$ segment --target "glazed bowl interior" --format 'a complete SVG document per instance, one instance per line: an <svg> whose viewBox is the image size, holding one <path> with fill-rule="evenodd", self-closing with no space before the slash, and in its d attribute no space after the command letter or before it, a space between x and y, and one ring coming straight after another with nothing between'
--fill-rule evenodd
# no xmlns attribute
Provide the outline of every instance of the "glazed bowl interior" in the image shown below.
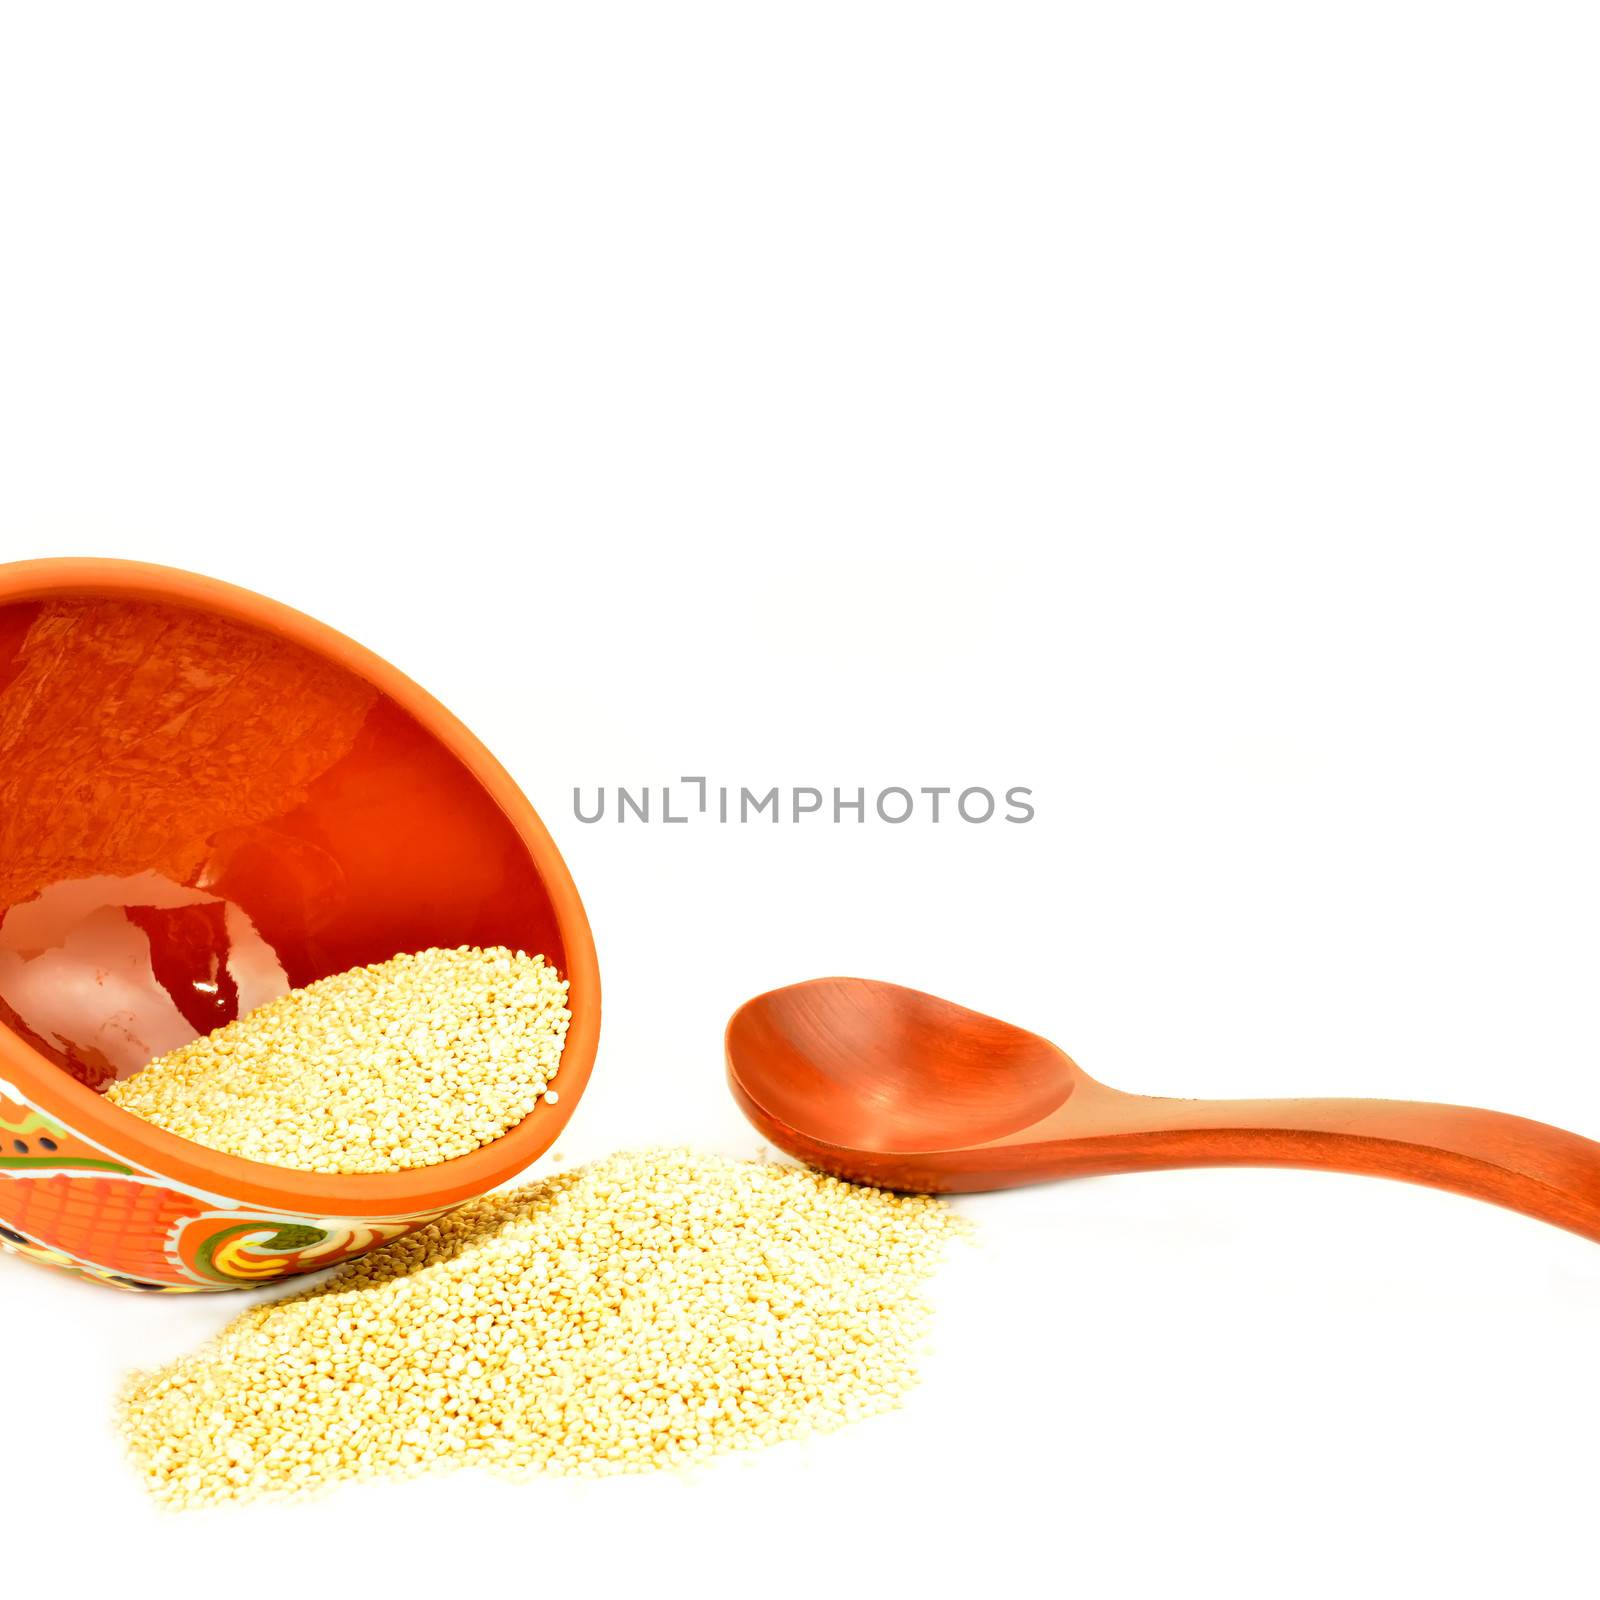
<svg viewBox="0 0 1600 1600"><path fill-rule="evenodd" d="M568 951L576 898L547 836L505 776L498 797L486 780L487 754L416 687L331 630L220 584L88 562L81 581L0 590L0 1025L73 1085L65 1093L99 1092L150 1060L293 988L348 968L431 946L502 945L542 954L581 988L593 950ZM506 790L527 815L507 815Z"/></svg>

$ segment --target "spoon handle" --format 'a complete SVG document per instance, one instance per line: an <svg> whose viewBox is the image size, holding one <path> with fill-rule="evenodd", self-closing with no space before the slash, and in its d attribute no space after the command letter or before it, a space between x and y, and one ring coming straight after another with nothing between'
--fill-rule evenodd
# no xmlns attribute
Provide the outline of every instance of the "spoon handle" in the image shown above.
<svg viewBox="0 0 1600 1600"><path fill-rule="evenodd" d="M1496 1203L1600 1241L1600 1143L1546 1124L1509 1114L1452 1105L1376 1100L1335 1099L1203 1101L1114 1094L1101 1106L1095 1135L1054 1139L1041 1127L1031 1153L1045 1166L1057 1159L1062 1173L1090 1174L1202 1165L1270 1165L1332 1170L1389 1177L1439 1187Z"/></svg>

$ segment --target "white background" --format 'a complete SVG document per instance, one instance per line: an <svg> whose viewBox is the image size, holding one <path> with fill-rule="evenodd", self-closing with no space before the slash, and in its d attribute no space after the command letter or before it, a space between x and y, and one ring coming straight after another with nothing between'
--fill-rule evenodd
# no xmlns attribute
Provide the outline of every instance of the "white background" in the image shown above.
<svg viewBox="0 0 1600 1600"><path fill-rule="evenodd" d="M1600 360L1596 15L1583 4L1118 4L216 5L5 6L0 34L0 556L118 554L197 568L285 599L360 638L436 692L502 756L557 834L592 914L608 991L601 1062L563 1154L669 1141L756 1150L722 1083L721 1025L745 995L823 971L879 975L943 993L1045 1032L1111 1084L1169 1095L1356 1094L1488 1103L1600 1135L1596 378ZM1449 1194L1330 1175L1240 1171L1098 1179L963 1202L982 1234L940 1280L938 1345L905 1412L830 1439L675 1478L508 1488L470 1478L342 1492L321 1505L173 1519L151 1511L117 1457L107 1413L121 1371L187 1350L243 1299L138 1300L0 1259L0 1492L5 1584L212 1581L236 1594L638 1592L1285 1594L1573 1593L1589 1588L1600 1420L1600 1248ZM1032 785L1031 826L580 827L572 785L664 783L691 772L734 783Z"/></svg>

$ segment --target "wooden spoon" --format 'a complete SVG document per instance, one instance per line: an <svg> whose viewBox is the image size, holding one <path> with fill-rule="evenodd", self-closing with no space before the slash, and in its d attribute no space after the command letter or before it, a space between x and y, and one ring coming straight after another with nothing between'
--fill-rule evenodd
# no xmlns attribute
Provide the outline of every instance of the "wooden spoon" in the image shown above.
<svg viewBox="0 0 1600 1600"><path fill-rule="evenodd" d="M1487 1110L1400 1101L1340 1099L1202 1101L1126 1094L1093 1080L1056 1046L1034 1034L919 991L864 979L824 978L772 991L748 1001L731 1019L725 1040L730 1085L741 1107L768 1141L816 1168L856 1181L908 1191L959 1192L999 1189L1068 1176L1205 1165L1295 1166L1377 1175L1431 1185L1497 1203L1600 1241L1600 1143L1539 1122Z"/></svg>

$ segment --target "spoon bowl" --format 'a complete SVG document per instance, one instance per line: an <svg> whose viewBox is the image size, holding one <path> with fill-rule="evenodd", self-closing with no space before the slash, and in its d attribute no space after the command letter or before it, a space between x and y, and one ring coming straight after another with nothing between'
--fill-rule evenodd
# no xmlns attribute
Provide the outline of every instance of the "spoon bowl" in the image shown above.
<svg viewBox="0 0 1600 1600"><path fill-rule="evenodd" d="M1127 1094L1097 1082L1048 1039L923 992L872 980L834 976L777 989L746 1002L732 1017L725 1036L728 1077L736 1101L769 1142L808 1164L841 1177L890 1189L938 1193L1000 1189L1069 1176L1209 1165L1293 1166L1390 1177L1434 1186L1491 1201L1600 1241L1600 1143L1530 1119L1474 1108L1400 1101L1339 1099L1189 1100Z"/></svg>
<svg viewBox="0 0 1600 1600"><path fill-rule="evenodd" d="M834 1149L873 1153L887 1164L925 1162L938 1155L1003 1138L1035 1125L1065 1104L1082 1075L1070 1058L1047 1040L940 998L897 986L847 978L800 983L762 996L741 1008L728 1027L728 1061L733 1090L747 1110Z"/></svg>

